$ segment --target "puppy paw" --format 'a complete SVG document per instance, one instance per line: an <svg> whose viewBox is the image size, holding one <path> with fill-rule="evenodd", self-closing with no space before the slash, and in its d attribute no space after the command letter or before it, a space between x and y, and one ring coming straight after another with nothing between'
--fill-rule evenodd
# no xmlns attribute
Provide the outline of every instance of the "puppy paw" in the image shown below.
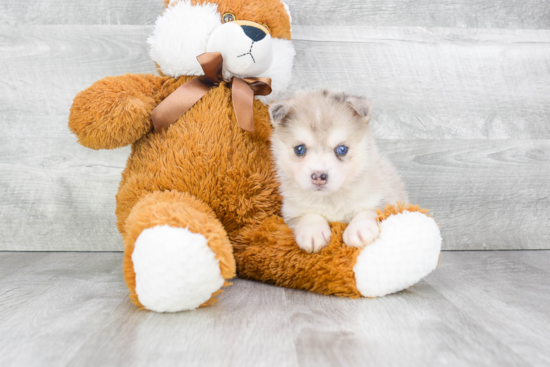
<svg viewBox="0 0 550 367"><path fill-rule="evenodd" d="M370 219L366 219L362 220L352 221L348 226L344 232L343 236L343 240L345 244L349 246L354 247L362 248L371 243L377 238L380 232L378 224L376 220Z"/></svg>
<svg viewBox="0 0 550 367"><path fill-rule="evenodd" d="M314 223L310 223L302 225L298 225L295 230L296 242L300 248L308 253L317 252L324 248L329 243L331 235L331 229L326 221L319 221Z"/></svg>

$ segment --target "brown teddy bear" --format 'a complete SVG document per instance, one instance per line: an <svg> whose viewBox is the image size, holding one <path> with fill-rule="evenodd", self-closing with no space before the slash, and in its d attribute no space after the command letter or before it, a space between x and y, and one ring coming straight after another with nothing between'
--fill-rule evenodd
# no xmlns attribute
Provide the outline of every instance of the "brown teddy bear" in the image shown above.
<svg viewBox="0 0 550 367"><path fill-rule="evenodd" d="M348 247L341 242L345 224L333 222L331 243L319 253L307 254L296 246L293 233L280 218L281 201L269 145L271 129L266 103L288 87L295 52L291 42L291 22L288 7L278 0L176 0L169 3L165 0L165 11L158 19L148 42L160 75L134 74L104 78L76 96L70 112L69 127L82 145L94 149L112 149L132 144L132 150L119 187L116 213L125 248L124 273L132 301L140 307L160 312L181 311L209 305L235 275L283 286L342 296L379 296L401 290L417 282L437 266L441 242L437 225L417 207L397 204L380 213L381 235L374 243L362 249Z"/></svg>

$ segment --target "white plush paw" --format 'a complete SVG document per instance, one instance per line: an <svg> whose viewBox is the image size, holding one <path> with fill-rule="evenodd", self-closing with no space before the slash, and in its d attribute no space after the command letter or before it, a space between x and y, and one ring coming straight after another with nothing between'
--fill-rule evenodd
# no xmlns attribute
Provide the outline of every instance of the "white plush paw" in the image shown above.
<svg viewBox="0 0 550 367"><path fill-rule="evenodd" d="M208 300L214 292L222 287L224 282L219 265L219 260L215 258L215 253L208 247L206 238L200 234L193 233L184 228L176 228L166 225L145 229L136 240L132 259L136 276L136 293L141 304L147 309L159 312L172 312L195 309Z"/></svg>
<svg viewBox="0 0 550 367"><path fill-rule="evenodd" d="M345 244L349 246L361 248L373 242L378 236L380 232L379 226L375 219L365 219L363 220L353 221L349 224L344 232L343 236L343 240Z"/></svg>
<svg viewBox="0 0 550 367"><path fill-rule="evenodd" d="M433 219L419 212L404 212L399 214L391 216L380 224L380 236L373 243L361 250L358 256L354 270L357 288L364 297L377 297L400 291L407 288L416 283L435 269L438 263L441 249L441 238L439 228Z"/></svg>
<svg viewBox="0 0 550 367"><path fill-rule="evenodd" d="M309 253L319 251L329 243L331 235L331 230L327 222L324 220L311 223L298 225L295 229L296 242L300 248Z"/></svg>

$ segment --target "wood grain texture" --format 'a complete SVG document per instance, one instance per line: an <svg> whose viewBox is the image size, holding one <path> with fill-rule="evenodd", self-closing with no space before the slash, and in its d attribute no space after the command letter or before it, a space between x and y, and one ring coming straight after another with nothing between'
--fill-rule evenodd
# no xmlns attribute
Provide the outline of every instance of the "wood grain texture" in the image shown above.
<svg viewBox="0 0 550 367"><path fill-rule="evenodd" d="M424 139L550 139L550 74L550 31L398 28L378 27L312 27L296 27L293 38L297 53L291 90L298 88L335 88L362 95L374 100L373 118L378 136L382 138L401 139L419 138Z"/></svg>
<svg viewBox="0 0 550 367"><path fill-rule="evenodd" d="M126 148L113 151L93 151L78 145L73 137L61 138L39 138L13 139L2 137L0 141L0 189L2 200L0 206L0 250L20 250L61 251L75 250L88 251L117 251L123 249L120 236L116 227L115 206L115 198L121 178L120 174L124 166L130 150Z"/></svg>
<svg viewBox="0 0 550 367"><path fill-rule="evenodd" d="M507 0L494 0L490 1L476 0L464 0L457 2L445 0L348 0L344 2L336 0L290 0L288 1L295 24L303 25L382 26L440 27L461 28L500 28L537 29L550 28L550 8L546 0L529 0L519 3Z"/></svg>
<svg viewBox="0 0 550 367"><path fill-rule="evenodd" d="M295 27L295 44L297 55L292 82L287 95L300 88L330 87L370 97L374 103L373 125L378 137L388 139L550 139L550 59L550 31L507 30L482 30L339 27ZM26 135L31 129L30 122L35 118L44 119L46 115L65 116L75 94L104 76L140 72L155 72L145 42L151 27L127 26L33 26L22 28L0 27L5 41L1 44L0 67L6 73L0 82L0 114L7 113L1 119L16 120L10 134Z"/></svg>
<svg viewBox="0 0 550 367"><path fill-rule="evenodd" d="M68 112L75 94L86 88L96 81L106 76L128 73L155 72L154 64L149 58L146 40L151 28L131 26L46 26L15 27L1 26L0 31L0 69L2 73L0 80L0 121L9 131L10 136L26 137L30 136L68 136L67 127Z"/></svg>
<svg viewBox="0 0 550 367"><path fill-rule="evenodd" d="M379 142L382 150L396 166L406 184L411 202L419 204L431 210L441 228L444 249L451 250L508 249L548 249L550 242L550 140L544 140L452 140L448 141L402 140L384 140Z"/></svg>
<svg viewBox="0 0 550 367"><path fill-rule="evenodd" d="M142 72L154 72L154 65L148 56L145 40L149 31L135 26L104 27L100 26L84 26L79 31L65 26L32 27L1 27L0 66L3 76L0 80L0 127L6 132L0 145L2 152L0 167L0 203L1 234L7 233L7 237L0 241L0 250L42 250L46 251L75 250L122 250L122 243L116 227L116 218L114 214L115 197L123 168L129 153L129 148L96 152L78 145L67 126L69 108L76 93L105 76Z"/></svg>
<svg viewBox="0 0 550 367"><path fill-rule="evenodd" d="M301 87L333 87L372 97L375 105L372 125L384 151L389 154L407 182L412 201L432 209L441 225L446 249L533 249L550 247L548 192L550 124L550 30L482 30L295 26L297 55L293 82L288 94ZM150 26L110 26L30 25L23 27L0 26L0 127L4 133L0 143L0 250L120 250L122 245L115 227L114 198L129 148L108 152L94 152L79 146L67 127L68 111L75 94L105 76L155 71L145 43Z"/></svg>
<svg viewBox="0 0 550 367"><path fill-rule="evenodd" d="M487 253L474 252L450 254L444 253L440 269L445 269L426 281L438 294L453 304L452 309L459 310L464 315L468 313L470 322L475 328L484 329L488 334L499 335L498 342L482 344L486 338L475 338L484 350L502 358L502 365L529 366L542 366L550 364L548 331L550 327L549 311L550 299L546 299L550 285L549 251L537 252L518 252L514 251L498 252L485 252ZM510 353L507 357L502 356L498 350L503 346L508 346ZM530 265L534 261L545 261L546 267L542 269ZM456 321L459 328L465 319L460 316ZM515 327L510 327L508 323L510 319L514 319ZM481 365L475 362L470 365Z"/></svg>
<svg viewBox="0 0 550 367"><path fill-rule="evenodd" d="M346 25L443 27L474 28L500 28L537 29L550 28L550 8L546 0L527 0L520 2L509 0L465 0L458 2L447 0L348 0L344 3L336 0L287 0L295 25ZM10 0L0 0L0 22L8 25L29 24L123 24L144 25L153 23L162 10L162 0L102 0L86 2L78 2L66 0L43 0L37 3L23 3Z"/></svg>
<svg viewBox="0 0 550 367"><path fill-rule="evenodd" d="M7 0L0 0L0 23L11 25L36 24L76 24L99 25L146 25L153 24L158 16L163 12L163 0L107 0L85 1L51 0L42 0L34 4Z"/></svg>
<svg viewBox="0 0 550 367"><path fill-rule="evenodd" d="M477 249L541 249L550 247L550 199L548 195L548 183L550 179L550 140L467 140L463 141L413 140L379 140L380 150L394 162L407 185L411 201L430 209L441 227L444 249L454 250ZM81 251L122 250L122 244L115 225L115 195L129 149L113 151L92 151L79 146L71 138L40 138L18 139L0 138L0 180L3 196L0 206L0 250Z"/></svg>
<svg viewBox="0 0 550 367"><path fill-rule="evenodd" d="M320 295L237 279L214 306L194 311L172 314L158 314L137 310L128 299L121 271L122 253L0 253L1 269L10 269L0 276L0 363L3 367L20 366L244 366L381 366L545 366L550 363L550 343L546 331L550 326L550 272L529 264L536 258L550 263L550 251L444 252L439 268L419 283L408 290L382 298L353 300Z"/></svg>

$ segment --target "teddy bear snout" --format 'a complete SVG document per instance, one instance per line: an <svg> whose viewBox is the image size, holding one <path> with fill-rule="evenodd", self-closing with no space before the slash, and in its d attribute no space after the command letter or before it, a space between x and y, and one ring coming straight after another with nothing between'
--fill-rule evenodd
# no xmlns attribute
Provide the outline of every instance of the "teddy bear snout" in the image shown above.
<svg viewBox="0 0 550 367"><path fill-rule="evenodd" d="M207 47L207 52L219 52L223 55L224 70L236 75L248 77L253 77L259 75L269 69L273 60L273 52L272 39L267 28L255 22L242 20L238 20L220 25L210 34Z"/></svg>
<svg viewBox="0 0 550 367"><path fill-rule="evenodd" d="M266 34L264 31L256 27L246 25L242 25L241 27L246 35L252 40L252 41L257 42L265 38Z"/></svg>

